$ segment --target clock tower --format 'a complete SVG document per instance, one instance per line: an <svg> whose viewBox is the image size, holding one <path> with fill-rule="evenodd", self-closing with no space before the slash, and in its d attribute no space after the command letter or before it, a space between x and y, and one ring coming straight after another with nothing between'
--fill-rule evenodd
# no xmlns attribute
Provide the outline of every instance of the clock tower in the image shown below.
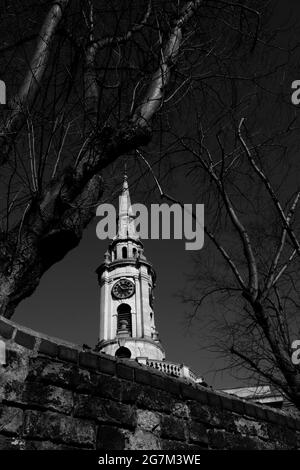
<svg viewBox="0 0 300 470"><path fill-rule="evenodd" d="M165 359L165 353L159 339L155 324L153 305L153 290L155 286L156 274L151 264L145 257L142 243L136 231L135 223L131 207L127 176L125 175L121 194L119 200L119 212L117 224L117 234L111 242L104 258L104 262L100 265L97 271L100 288L100 322L99 341L97 345L97 350L114 356L145 360L149 359L161 361Z"/></svg>

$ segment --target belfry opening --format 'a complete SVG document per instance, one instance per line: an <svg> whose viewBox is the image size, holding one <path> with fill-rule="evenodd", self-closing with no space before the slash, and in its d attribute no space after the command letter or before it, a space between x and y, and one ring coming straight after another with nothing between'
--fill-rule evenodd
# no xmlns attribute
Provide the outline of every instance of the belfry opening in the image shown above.
<svg viewBox="0 0 300 470"><path fill-rule="evenodd" d="M123 303L118 306L117 311L117 332L120 333L124 331L128 332L128 334L132 335L132 323L131 312L131 308L128 304L124 303Z"/></svg>

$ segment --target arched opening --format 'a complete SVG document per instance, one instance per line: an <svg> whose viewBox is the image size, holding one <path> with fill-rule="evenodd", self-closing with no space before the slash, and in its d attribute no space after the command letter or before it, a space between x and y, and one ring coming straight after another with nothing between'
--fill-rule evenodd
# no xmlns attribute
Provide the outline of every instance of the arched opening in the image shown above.
<svg viewBox="0 0 300 470"><path fill-rule="evenodd" d="M119 347L115 354L115 356L121 358L125 358L129 359L131 356L131 351L126 347L123 346Z"/></svg>
<svg viewBox="0 0 300 470"><path fill-rule="evenodd" d="M137 254L137 249L135 248L133 248L133 257L136 258Z"/></svg>
<svg viewBox="0 0 300 470"><path fill-rule="evenodd" d="M132 333L132 323L131 308L128 304L124 303L123 303L118 306L117 311L117 329L118 333L127 331L130 335L131 337Z"/></svg>
<svg viewBox="0 0 300 470"><path fill-rule="evenodd" d="M125 258L127 258L127 247L122 247L122 256L123 260Z"/></svg>

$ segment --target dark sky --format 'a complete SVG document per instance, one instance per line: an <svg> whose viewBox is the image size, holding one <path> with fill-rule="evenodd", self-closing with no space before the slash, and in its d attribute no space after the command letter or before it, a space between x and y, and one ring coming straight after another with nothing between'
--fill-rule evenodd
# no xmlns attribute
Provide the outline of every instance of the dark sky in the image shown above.
<svg viewBox="0 0 300 470"><path fill-rule="evenodd" d="M102 261L108 242L97 240L95 229L96 220L86 231L80 246L69 254L58 264L45 274L36 292L18 307L14 320L38 331L80 344L86 343L92 346L96 344L98 336L99 308L99 290L95 270ZM211 353L202 350L199 332L196 327L188 328L185 316L186 308L176 294L187 281L187 274L191 272L192 264L192 253L184 249L184 241L165 240L155 241L148 240L144 243L146 256L156 269L158 277L155 295L155 310L156 324L169 361L187 364L196 372L205 377L210 384L217 388L231 387L240 384L226 372L222 373L215 370L223 367L223 360ZM300 0L278 1L276 18L281 19L291 11L294 18L300 17ZM177 188L186 203L191 202L186 194L181 194ZM132 202L139 202L133 192L131 192ZM133 176L129 174L129 183ZM296 79L300 79L300 71ZM210 308L214 308L212 303Z"/></svg>
<svg viewBox="0 0 300 470"><path fill-rule="evenodd" d="M108 242L99 240L96 235L94 222L87 230L79 247L67 255L65 259L45 274L37 291L20 305L14 317L15 320L37 330L81 344L95 345L97 341L99 309L99 291L95 270L102 261ZM197 336L187 329L184 314L184 307L175 295L186 281L186 275L189 271L191 261L191 252L185 251L184 242L180 240L146 240L144 244L146 257L153 265L157 272L157 286L155 290L155 308L156 324L169 360L186 363L203 375L215 368L211 358L199 351ZM134 194L131 195L134 203Z"/></svg>

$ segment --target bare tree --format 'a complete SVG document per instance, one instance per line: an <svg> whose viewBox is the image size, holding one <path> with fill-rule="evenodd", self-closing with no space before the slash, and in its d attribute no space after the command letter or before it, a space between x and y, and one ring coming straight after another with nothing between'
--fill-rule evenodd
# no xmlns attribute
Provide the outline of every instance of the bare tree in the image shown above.
<svg viewBox="0 0 300 470"><path fill-rule="evenodd" d="M46 5L49 10L39 32L29 34L2 48L2 53L14 51L13 59L4 57L3 63L8 64L3 77L9 86L18 88L2 120L1 139L1 165L7 164L2 173L7 183L6 200L1 233L0 308L1 314L10 317L19 301L34 291L43 273L78 243L84 228L94 215L96 203L100 200L103 189L103 181L99 173L119 156L151 140L151 120L162 104L163 97L170 80L170 70L177 60L185 27L201 5L202 1L192 1L182 5L164 43L155 47L159 27L152 33L153 23L151 2L143 2L143 8L130 8L127 1L118 6L116 2L101 2L97 10L92 1L74 2L72 8L67 0L59 2L36 2L33 22L37 23L42 15L42 10ZM122 76L126 68L136 71L134 75L141 75L140 67L134 64L140 47L145 61L143 46L149 41L149 57L154 61L160 53L156 71L146 78L142 77L144 93L136 103L133 94L132 109L122 110L122 94L128 103L128 94L133 90L125 90L123 82L130 79ZM6 27L13 15L16 24L32 14L24 5L11 3L7 8ZM18 61L26 70L20 83L14 83L12 74L21 73ZM136 50L132 52L137 34L143 32L146 38L140 37ZM29 50L18 52L29 41L32 59L28 60ZM30 41L37 36L34 46ZM107 23L100 17L103 13ZM84 90L77 90L82 85Z"/></svg>
<svg viewBox="0 0 300 470"><path fill-rule="evenodd" d="M260 133L256 130L266 116L259 98L290 63L291 52L297 50L298 44L284 46L277 42L279 34L268 28L273 2L212 0L171 1L131 0L96 1L92 0L34 0L26 2L8 0L1 15L2 39L0 63L1 77L7 84L9 104L2 112L0 126L1 205L0 246L0 314L10 318L20 301L33 293L44 273L78 244L84 229L95 215L95 206L101 201L104 191L113 192L104 174L122 154L129 158L142 148L155 170L162 159L172 166L171 155L181 152L178 167L190 167L192 181L201 182L201 195L205 195L208 217L206 233L216 250L218 265L212 274L197 272L197 296L190 298L197 308L209 294L223 293L240 301L236 316L232 310L226 318L227 346L233 357L279 387L300 407L299 371L290 361L291 330L296 323L299 242L297 220L299 188L292 177L290 188L283 187L281 176L291 169L283 165L287 145L283 140L294 135L297 126L293 119L283 120L271 137L266 125ZM248 136L243 118L249 116L249 131ZM282 108L287 98L277 92ZM154 157L158 148L160 157L157 162Z"/></svg>
<svg viewBox="0 0 300 470"><path fill-rule="evenodd" d="M199 321L203 332L200 338L208 348L222 355L231 371L250 383L271 383L300 409L300 368L292 362L292 341L299 338L299 228L299 207L300 189L298 176L299 168L299 126L297 109L291 104L291 84L297 75L299 56L298 34L289 25L277 29L277 34L260 27L266 18L257 8L245 17L254 24L242 34L242 23L235 27L241 35L235 41L231 35L226 42L221 34L222 47L217 45L218 37L214 28L214 42L205 45L206 53L203 68L197 67L192 69L188 92L172 115L178 118L164 122L164 142L153 148L147 148L137 154L154 177L155 187L163 198L172 202L184 203L168 182L169 176L181 172L178 183L194 187L195 201L205 203L205 247L195 258L195 269L183 298L188 305L190 321ZM182 120L186 108L188 108L188 119ZM169 166L162 168L160 163L166 160ZM223 16L219 21L226 22Z"/></svg>
<svg viewBox="0 0 300 470"><path fill-rule="evenodd" d="M224 53L245 45L244 54L251 52L259 35L264 6L259 2L255 2L255 10L244 2L230 2L218 0L166 1L129 1L60 0L55 2L48 0L33 0L29 2L6 1L1 17L3 42L0 51L1 79L6 81L10 103L2 112L0 127L1 204L0 287L0 314L10 318L20 301L34 292L44 272L63 257L79 243L84 229L91 220L106 187L102 174L120 155L130 155L137 149L156 142L171 126L180 102L187 117L189 113L185 101L201 71L207 74L203 63L213 55L215 62Z"/></svg>
<svg viewBox="0 0 300 470"><path fill-rule="evenodd" d="M299 130L293 117L280 132L276 129L272 135L264 136L249 117L249 123L252 127L252 133L248 130L245 117L238 118L238 112L233 123L222 128L213 137L199 120L197 136L184 136L181 140L182 147L188 154L195 184L206 207L205 231L207 239L211 242L204 252L197 255L195 270L192 280L193 287L184 294L184 301L194 306L190 320L201 317L201 312L209 311L206 318L202 318L211 334L206 344L227 359L230 367L248 381L255 378L261 383L271 383L300 409L300 367L292 363L292 342L299 332L299 270L300 266L299 213L300 188L298 179L295 174L299 168L292 143ZM212 297L215 303L215 313L210 311L208 301Z"/></svg>

